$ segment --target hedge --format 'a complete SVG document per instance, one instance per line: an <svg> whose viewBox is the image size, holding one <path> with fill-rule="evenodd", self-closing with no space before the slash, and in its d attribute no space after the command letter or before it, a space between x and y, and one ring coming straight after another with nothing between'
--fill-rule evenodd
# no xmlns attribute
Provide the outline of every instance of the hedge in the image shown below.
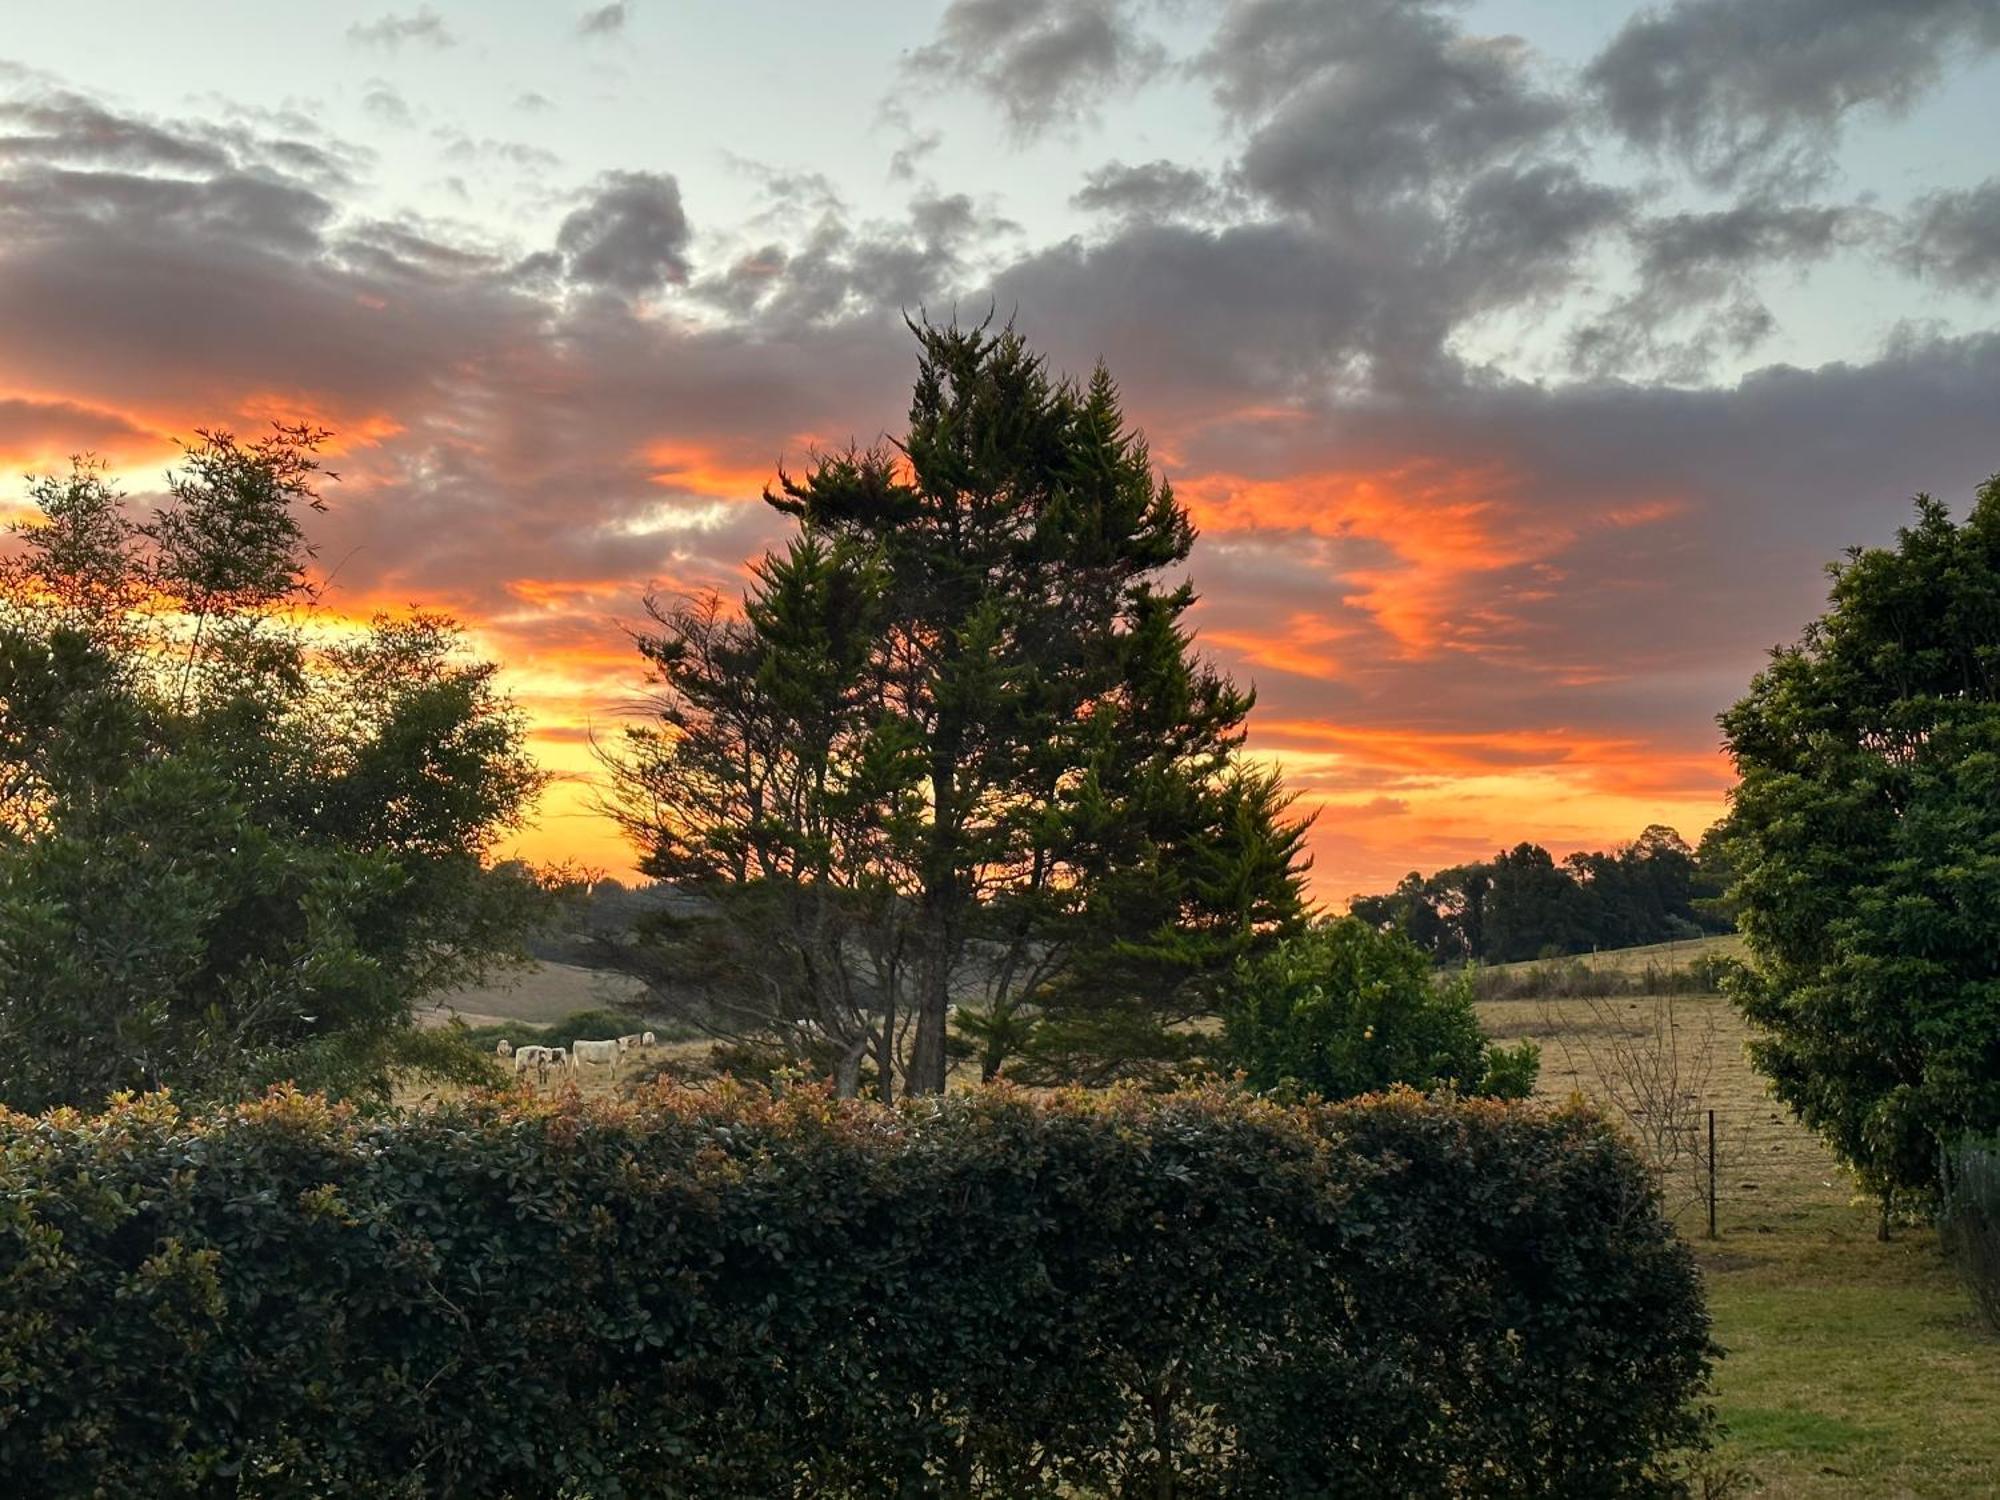
<svg viewBox="0 0 2000 1500"><path fill-rule="evenodd" d="M1666 1495L1680 1492L1671 1455L1703 1447L1713 1417L1700 1401L1713 1351L1696 1273L1628 1147L1588 1114L1413 1096L1288 1109L1222 1090L1169 1096L981 1094L890 1110L805 1092L661 1091L619 1104L495 1097L375 1118L291 1092L197 1119L155 1096L96 1115L0 1116L0 1492L44 1497L145 1495L565 1497Z"/></svg>

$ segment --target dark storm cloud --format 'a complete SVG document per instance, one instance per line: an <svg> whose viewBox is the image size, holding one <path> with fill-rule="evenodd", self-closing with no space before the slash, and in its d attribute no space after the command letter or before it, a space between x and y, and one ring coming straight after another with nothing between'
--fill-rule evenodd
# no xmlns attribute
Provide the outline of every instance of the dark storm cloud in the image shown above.
<svg viewBox="0 0 2000 1500"><path fill-rule="evenodd" d="M448 29L440 16L426 7L410 15L387 13L371 23L355 23L348 28L347 36L351 43L391 51L400 50L405 44L418 44L438 49L456 45L457 39Z"/></svg>
<svg viewBox="0 0 2000 1500"><path fill-rule="evenodd" d="M1629 20L1587 70L1585 80L1613 127L1634 144L1671 155L1712 182L1728 182L1747 172L1789 177L1821 169L1847 116L1866 106L1893 113L1905 110L1957 60L2000 47L2000 0L1679 0Z"/></svg>
<svg viewBox="0 0 2000 1500"><path fill-rule="evenodd" d="M691 231L675 178L667 175L643 172L611 172L602 177L591 200L565 218L557 235L557 249L566 257L570 278L578 282L635 298L657 290L664 284L685 282L690 269L685 255Z"/></svg>
<svg viewBox="0 0 2000 1500"><path fill-rule="evenodd" d="M1145 33L1143 7L1128 0L952 0L941 18L935 39L906 58L905 72L918 82L946 89L969 79L1000 106L1014 132L1025 138L1091 118L1104 98L1124 92L1156 74L1166 63L1165 50Z"/></svg>
<svg viewBox="0 0 2000 1500"><path fill-rule="evenodd" d="M1975 188L1935 193L1920 200L1905 227L1895 257L1907 270L1948 288L1990 294L2000 290L2000 178L1990 178Z"/></svg>

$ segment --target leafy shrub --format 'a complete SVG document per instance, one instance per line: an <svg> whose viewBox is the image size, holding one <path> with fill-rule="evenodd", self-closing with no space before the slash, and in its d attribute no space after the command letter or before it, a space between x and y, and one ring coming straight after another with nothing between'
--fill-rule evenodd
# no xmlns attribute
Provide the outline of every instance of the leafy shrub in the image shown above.
<svg viewBox="0 0 2000 1500"><path fill-rule="evenodd" d="M157 1096L97 1116L0 1117L0 1473L42 1500L91 1495L807 1496L1136 1494L1193 1496L1666 1495L1681 1493L1670 1452L1705 1445L1711 1417L1697 1402L1713 1355L1696 1272L1628 1149L1594 1116L1413 1096L1291 1109L1235 1092L1027 1096L1000 1089L892 1110L797 1092L722 1089L613 1104L485 1096L402 1117L368 1116L289 1091L213 1116L186 1118Z"/></svg>
<svg viewBox="0 0 2000 1500"><path fill-rule="evenodd" d="M1317 924L1238 970L1225 1029L1231 1058L1254 1088L1345 1099L1400 1084L1426 1090L1448 1086L1465 1093L1502 1092L1519 1098L1532 1090L1540 1053L1528 1043L1493 1061L1475 1011L1471 986L1463 977L1439 979L1425 954L1397 930L1380 930L1352 917Z"/></svg>

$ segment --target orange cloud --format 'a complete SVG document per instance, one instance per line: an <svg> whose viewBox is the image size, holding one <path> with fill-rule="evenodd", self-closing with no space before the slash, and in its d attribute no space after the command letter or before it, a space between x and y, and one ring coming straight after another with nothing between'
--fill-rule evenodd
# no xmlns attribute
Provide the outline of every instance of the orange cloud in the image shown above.
<svg viewBox="0 0 2000 1500"><path fill-rule="evenodd" d="M651 470L648 481L662 487L723 500L740 501L756 499L775 476L775 462L752 464L717 447L687 440L662 440L648 445L641 455Z"/></svg>
<svg viewBox="0 0 2000 1500"><path fill-rule="evenodd" d="M1505 589L1480 604L1480 582L1513 569L1534 568L1545 584L1562 576L1549 562L1576 541L1578 522L1563 522L1523 499L1523 479L1501 463L1455 466L1438 460L1420 459L1374 471L1329 470L1275 478L1252 478L1217 471L1177 481L1176 489L1201 529L1209 534L1289 532L1362 545L1359 558L1336 568L1340 602L1365 614L1404 657L1424 657L1449 648L1492 654L1510 649L1506 638L1519 627L1518 607L1550 597L1543 588ZM1680 502L1664 498L1623 501L1588 519L1620 528L1658 523L1681 512Z"/></svg>

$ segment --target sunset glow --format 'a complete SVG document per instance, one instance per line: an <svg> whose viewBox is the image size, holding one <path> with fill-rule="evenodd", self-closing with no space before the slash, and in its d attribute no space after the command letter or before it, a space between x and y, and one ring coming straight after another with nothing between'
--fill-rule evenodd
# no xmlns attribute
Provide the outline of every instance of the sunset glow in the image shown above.
<svg viewBox="0 0 2000 1500"><path fill-rule="evenodd" d="M194 428L302 421L330 428L328 513L311 524L327 608L344 618L416 605L450 610L504 669L554 783L519 852L627 871L631 856L595 809L593 738L617 734L646 688L630 637L648 593L739 592L749 563L785 532L759 494L818 455L902 431L914 361L903 316L1011 317L1056 366L1082 377L1101 357L1202 535L1191 562L1201 649L1260 693L1250 737L1314 813L1315 893L1326 902L1528 838L1558 851L1612 845L1659 821L1693 838L1722 811L1729 778L1713 719L1817 606L1824 560L1891 534L1918 489L1959 501L2000 460L1999 211L1980 148L2000 127L1994 35L1938 24L1894 71L1772 86L1704 61L1695 0L1643 12L1410 3L1380 13L1242 0L1217 7L1102 6L1104 50L1065 50L1064 8L901 7L865 49L831 11L624 6L607 29L447 3L413 29L358 11L239 27L230 94L190 94L202 30L134 12L125 63L96 70L83 11L14 17L0 80L0 466L23 475L97 453L135 494L151 493ZM720 95L773 26L840 77ZM911 72L917 49L956 70L962 87L938 90ZM1698 76L1710 91L1689 114L1670 95Z"/></svg>

